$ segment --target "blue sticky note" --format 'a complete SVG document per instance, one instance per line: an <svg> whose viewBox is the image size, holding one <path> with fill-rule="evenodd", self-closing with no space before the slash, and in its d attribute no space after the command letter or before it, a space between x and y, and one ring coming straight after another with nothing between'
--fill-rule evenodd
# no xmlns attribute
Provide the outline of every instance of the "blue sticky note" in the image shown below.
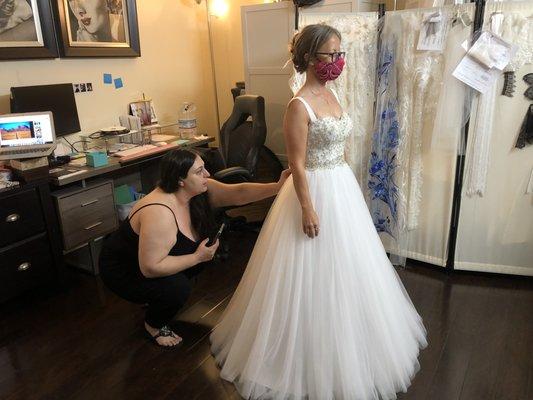
<svg viewBox="0 0 533 400"><path fill-rule="evenodd" d="M114 84L116 89L122 88L123 87L123 83L122 78L118 78L114 79Z"/></svg>
<svg viewBox="0 0 533 400"><path fill-rule="evenodd" d="M113 74L105 73L104 72L103 77L104 84L112 84L112 75Z"/></svg>

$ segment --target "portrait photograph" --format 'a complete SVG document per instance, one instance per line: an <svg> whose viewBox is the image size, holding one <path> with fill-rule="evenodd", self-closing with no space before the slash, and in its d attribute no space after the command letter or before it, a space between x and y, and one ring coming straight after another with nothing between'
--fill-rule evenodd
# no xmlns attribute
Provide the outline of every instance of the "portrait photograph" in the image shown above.
<svg viewBox="0 0 533 400"><path fill-rule="evenodd" d="M130 103L130 109L131 115L138 117L141 121L141 126L147 126L152 124L152 106L150 101L139 101Z"/></svg>
<svg viewBox="0 0 533 400"><path fill-rule="evenodd" d="M54 33L51 7L47 0L0 0L0 59L46 58L57 57L57 48Z"/></svg>
<svg viewBox="0 0 533 400"><path fill-rule="evenodd" d="M62 50L63 56L83 57L98 56L140 56L136 6L135 0L57 0L59 28L61 34Z"/></svg>

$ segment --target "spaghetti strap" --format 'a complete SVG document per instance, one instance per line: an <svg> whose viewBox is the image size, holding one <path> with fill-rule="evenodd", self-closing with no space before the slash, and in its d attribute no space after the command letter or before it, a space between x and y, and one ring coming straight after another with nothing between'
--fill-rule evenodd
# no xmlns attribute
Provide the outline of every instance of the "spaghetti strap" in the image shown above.
<svg viewBox="0 0 533 400"><path fill-rule="evenodd" d="M337 93L335 89L331 87L329 88L335 97L338 103L340 104L340 101Z"/></svg>
<svg viewBox="0 0 533 400"><path fill-rule="evenodd" d="M295 99L296 99L302 102L304 105L312 122L316 120L317 119L316 115L310 106L307 102L307 101L303 99L304 98L297 96L299 97L294 97L291 101Z"/></svg>
<svg viewBox="0 0 533 400"><path fill-rule="evenodd" d="M128 216L128 221L131 221L131 219L137 212L146 207L153 205L160 205L165 207L169 209L172 213L173 214L177 229L178 229L179 232L179 228L175 214L171 208L167 205L162 203L149 203L151 204L147 204L140 207L130 216Z"/></svg>

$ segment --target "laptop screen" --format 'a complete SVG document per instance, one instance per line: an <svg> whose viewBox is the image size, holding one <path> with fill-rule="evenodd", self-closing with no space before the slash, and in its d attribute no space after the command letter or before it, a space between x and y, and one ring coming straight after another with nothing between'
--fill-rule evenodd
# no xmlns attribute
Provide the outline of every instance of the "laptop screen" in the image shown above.
<svg viewBox="0 0 533 400"><path fill-rule="evenodd" d="M17 146L18 147L52 144L54 143L55 137L51 113L28 113L22 114L0 115L0 148Z"/></svg>

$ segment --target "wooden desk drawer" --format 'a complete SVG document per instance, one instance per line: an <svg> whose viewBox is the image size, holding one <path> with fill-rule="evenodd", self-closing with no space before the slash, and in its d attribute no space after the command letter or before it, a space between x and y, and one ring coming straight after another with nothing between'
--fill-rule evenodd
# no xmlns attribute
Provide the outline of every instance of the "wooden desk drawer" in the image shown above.
<svg viewBox="0 0 533 400"><path fill-rule="evenodd" d="M0 200L0 247L27 238L44 231L44 223L41 204L37 190L33 189L16 193L14 195L5 197Z"/></svg>
<svg viewBox="0 0 533 400"><path fill-rule="evenodd" d="M68 251L93 239L111 232L116 229L118 225L114 202L113 191L113 186L111 181L106 181L87 188L82 188L68 189L54 193L61 227L64 249Z"/></svg>
<svg viewBox="0 0 533 400"><path fill-rule="evenodd" d="M85 209L97 206L100 200L109 196L113 197L113 187L111 181L101 185L75 192L69 195L63 195L57 198L57 204L59 213L62 214L73 209Z"/></svg>
<svg viewBox="0 0 533 400"><path fill-rule="evenodd" d="M18 245L12 247L8 247L0 253L0 258L2 261L0 264L0 301L3 301L23 291L36 286L45 281L55 279L55 271L49 245L47 236L45 234L33 240L22 242Z"/></svg>
<svg viewBox="0 0 533 400"><path fill-rule="evenodd" d="M99 215L87 215L80 219L73 215L68 218L65 222L67 231L63 231L63 240L65 250L69 250L74 248L93 239L114 231L117 227L117 220L114 207Z"/></svg>
<svg viewBox="0 0 533 400"><path fill-rule="evenodd" d="M113 196L98 198L98 201L83 207L71 208L71 209L61 213L61 223L63 234L66 235L77 231L99 221L109 218L109 214L115 214L115 212Z"/></svg>

